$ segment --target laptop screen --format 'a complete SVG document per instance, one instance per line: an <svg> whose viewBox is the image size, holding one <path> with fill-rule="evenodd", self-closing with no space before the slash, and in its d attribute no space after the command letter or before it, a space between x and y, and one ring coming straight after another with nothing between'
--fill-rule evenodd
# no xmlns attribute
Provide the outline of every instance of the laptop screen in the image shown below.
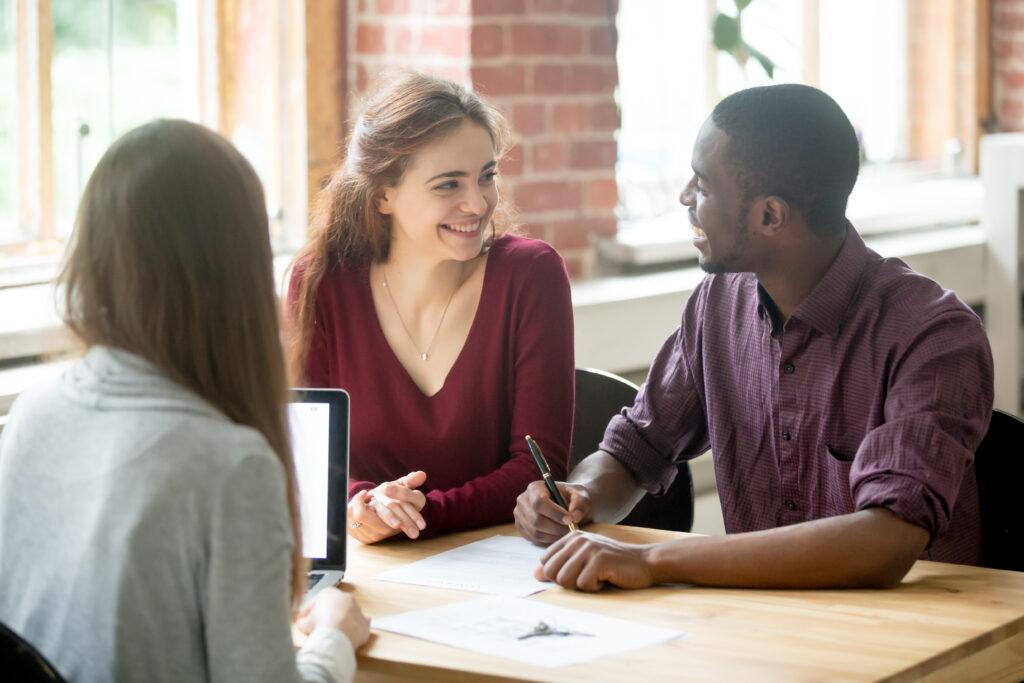
<svg viewBox="0 0 1024 683"><path fill-rule="evenodd" d="M348 395L342 390L320 389L295 389L288 407L288 413L293 445L293 456L299 493L303 555L313 561L313 567L322 569L344 568L345 560L349 408Z"/></svg>

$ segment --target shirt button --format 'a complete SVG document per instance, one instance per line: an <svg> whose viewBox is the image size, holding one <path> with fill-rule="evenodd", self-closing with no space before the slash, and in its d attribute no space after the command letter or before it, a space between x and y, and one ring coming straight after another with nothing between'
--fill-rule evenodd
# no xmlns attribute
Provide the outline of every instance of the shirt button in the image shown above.
<svg viewBox="0 0 1024 683"><path fill-rule="evenodd" d="M796 503L792 500L786 500L784 503L785 508L790 511L796 511L797 507Z"/></svg>
<svg viewBox="0 0 1024 683"><path fill-rule="evenodd" d="M789 441L791 440L791 436L790 432L786 431L785 430L782 434L782 439L785 441Z"/></svg>
<svg viewBox="0 0 1024 683"><path fill-rule="evenodd" d="M788 363L784 365L783 369L785 374L793 374L795 371L795 367L792 363Z"/></svg>

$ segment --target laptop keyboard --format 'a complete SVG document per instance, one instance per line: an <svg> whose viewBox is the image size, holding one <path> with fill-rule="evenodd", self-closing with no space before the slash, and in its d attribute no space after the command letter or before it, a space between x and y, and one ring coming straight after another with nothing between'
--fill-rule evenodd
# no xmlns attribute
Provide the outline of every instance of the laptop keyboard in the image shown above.
<svg viewBox="0 0 1024 683"><path fill-rule="evenodd" d="M311 589L319 583L322 578L323 580L324 574L322 573L317 573L311 572L307 574L307 591Z"/></svg>

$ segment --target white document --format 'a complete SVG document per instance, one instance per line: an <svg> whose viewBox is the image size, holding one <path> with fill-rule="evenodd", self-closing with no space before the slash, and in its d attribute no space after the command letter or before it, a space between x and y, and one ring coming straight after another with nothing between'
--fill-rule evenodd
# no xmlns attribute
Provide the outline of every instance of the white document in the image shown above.
<svg viewBox="0 0 1024 683"><path fill-rule="evenodd" d="M480 653L506 658L533 665L552 668L574 664L668 642L685 636L685 632L661 628L528 600L498 596L489 596L438 607L408 612L372 620L372 628L415 637ZM521 638L539 628L569 635L537 635Z"/></svg>
<svg viewBox="0 0 1024 683"><path fill-rule="evenodd" d="M378 575L374 578L380 580L499 595L524 597L551 587L551 583L540 582L533 578L533 572L540 564L540 557L545 550L519 537L498 535L456 548Z"/></svg>

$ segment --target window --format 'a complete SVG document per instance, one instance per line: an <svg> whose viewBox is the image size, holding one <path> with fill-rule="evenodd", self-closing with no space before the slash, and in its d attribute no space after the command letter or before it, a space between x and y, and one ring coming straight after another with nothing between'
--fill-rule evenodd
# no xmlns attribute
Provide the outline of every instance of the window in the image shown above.
<svg viewBox="0 0 1024 683"><path fill-rule="evenodd" d="M775 62L774 79L751 57L742 68L732 55L713 49L711 27L716 13L737 14L735 0L620 0L618 13L621 126L617 175L620 191L620 233L615 244L602 245L603 253L614 260L633 261L636 251L622 244L654 244L652 259L674 260L697 257L690 244L680 244L680 226L687 225L677 197L690 175L689 159L693 141L703 120L722 96L744 87L780 82L804 82L821 88L834 97L850 118L863 145L864 165L850 205L851 217L863 232L879 232L944 222L977 222L982 190L973 176L978 135L978 112L960 112L961 101L972 102L973 92L964 92L963 73L983 79L973 50L985 41L982 27L968 22L978 3L931 3L913 0L753 0L742 12L743 39ZM913 217L893 215L894 210L915 213Z"/></svg>
<svg viewBox="0 0 1024 683"><path fill-rule="evenodd" d="M48 253L51 264L70 233L81 192L99 157L119 135L153 118L185 118L201 122L228 136L253 164L265 185L275 247L289 248L302 241L306 223L306 173L285 173L284 168L302 169L305 163L304 128L304 98L293 96L304 87L304 75L297 64L295 44L304 45L304 33L283 20L297 5L291 0L0 0L0 259L1 268L32 254Z"/></svg>

